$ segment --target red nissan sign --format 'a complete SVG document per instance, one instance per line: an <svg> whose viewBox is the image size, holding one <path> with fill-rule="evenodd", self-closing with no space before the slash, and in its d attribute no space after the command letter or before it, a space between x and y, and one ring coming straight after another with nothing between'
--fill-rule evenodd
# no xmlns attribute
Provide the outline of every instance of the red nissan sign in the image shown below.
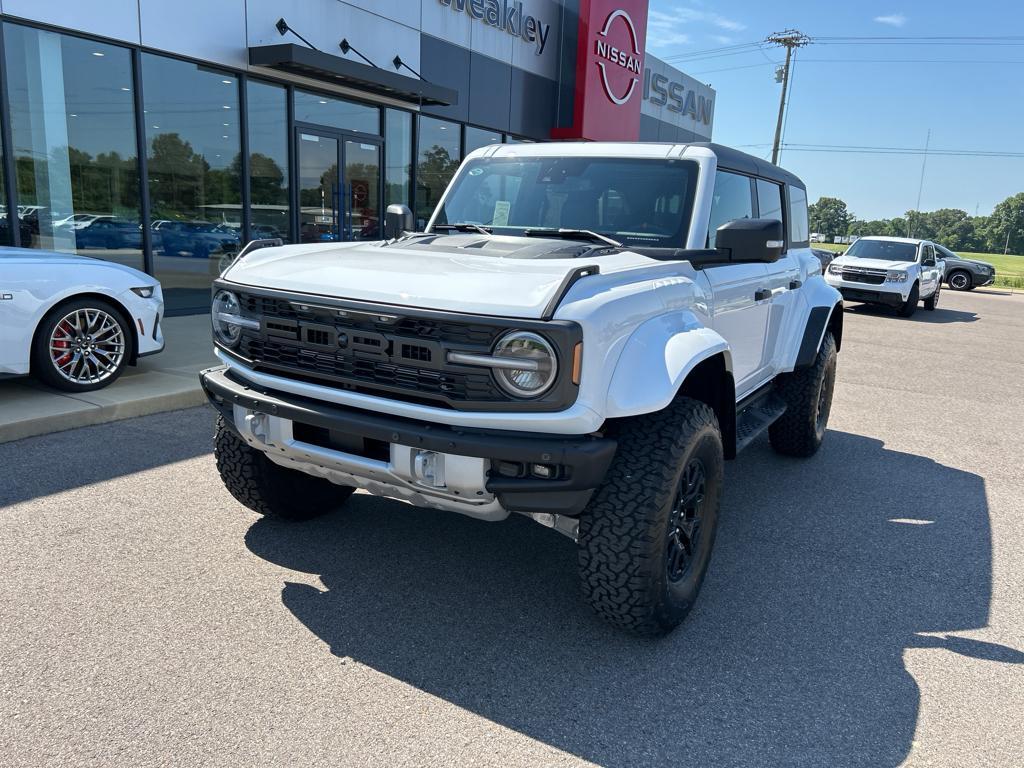
<svg viewBox="0 0 1024 768"><path fill-rule="evenodd" d="M645 40L648 8L648 0L581 0L578 41L573 126L566 128L554 128L552 138L599 140L637 140L639 136Z"/></svg>

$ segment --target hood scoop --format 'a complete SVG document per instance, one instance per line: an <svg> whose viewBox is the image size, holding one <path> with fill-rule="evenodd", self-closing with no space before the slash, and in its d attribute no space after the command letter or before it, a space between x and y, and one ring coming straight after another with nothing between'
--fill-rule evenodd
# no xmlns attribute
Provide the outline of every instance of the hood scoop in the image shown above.
<svg viewBox="0 0 1024 768"><path fill-rule="evenodd" d="M605 252L609 250L606 246L598 246L588 243L572 243L560 239L499 236L487 236L475 233L431 234L409 240L400 240L384 244L384 248L398 247L408 251L425 251L433 254L442 253L453 255L469 252L484 253L491 256L520 259L574 259L593 255L595 251Z"/></svg>

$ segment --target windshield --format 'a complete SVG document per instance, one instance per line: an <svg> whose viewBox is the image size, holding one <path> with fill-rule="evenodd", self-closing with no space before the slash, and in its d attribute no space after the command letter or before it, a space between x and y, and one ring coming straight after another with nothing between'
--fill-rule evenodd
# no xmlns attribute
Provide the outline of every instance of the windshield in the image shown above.
<svg viewBox="0 0 1024 768"><path fill-rule="evenodd" d="M693 161L582 157L538 158L480 158L469 162L458 175L434 222L438 225L468 223L489 227L494 234L521 235L528 229L556 229L591 230L626 244L681 248L685 246L698 169Z"/></svg>
<svg viewBox="0 0 1024 768"><path fill-rule="evenodd" d="M845 255L856 258L875 259L889 261L916 262L918 245L911 243L877 240L858 239L847 251Z"/></svg>

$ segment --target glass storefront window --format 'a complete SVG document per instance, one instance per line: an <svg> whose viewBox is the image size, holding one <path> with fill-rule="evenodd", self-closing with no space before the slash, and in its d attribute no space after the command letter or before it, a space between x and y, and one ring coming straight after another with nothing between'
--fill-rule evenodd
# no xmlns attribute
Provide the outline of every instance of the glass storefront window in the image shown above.
<svg viewBox="0 0 1024 768"><path fill-rule="evenodd" d="M6 190L3 171L0 171L0 247L13 244L12 231L10 224L17 221L17 217L8 217ZM3 153L5 148L0 143L0 169L3 165ZM4 116L0 115L0 127ZM2 130L0 130L0 135L2 135Z"/></svg>
<svg viewBox="0 0 1024 768"><path fill-rule="evenodd" d="M139 192L131 55L128 49L8 23L4 27L13 152L17 177L18 216L7 218L19 221L23 246L82 253L142 268Z"/></svg>
<svg viewBox="0 0 1024 768"><path fill-rule="evenodd" d="M419 123L415 212L418 228L424 228L446 187L453 176L461 161L459 124L429 117L420 116Z"/></svg>
<svg viewBox="0 0 1024 768"><path fill-rule="evenodd" d="M410 192L412 161L412 113L387 108L385 116L385 150L386 156L385 205L396 204L410 205L411 197Z"/></svg>
<svg viewBox="0 0 1024 768"><path fill-rule="evenodd" d="M143 54L142 69L152 233L156 276L161 280L169 312L209 309L209 284L239 247L241 224L241 161L237 78L215 70L153 54Z"/></svg>
<svg viewBox="0 0 1024 768"><path fill-rule="evenodd" d="M493 144L502 144L502 136L500 132L491 131L471 126L466 126L465 133L465 155L476 149Z"/></svg>
<svg viewBox="0 0 1024 768"><path fill-rule="evenodd" d="M294 97L295 121L332 127L337 129L379 135L380 127L380 113L378 108L350 101L295 89Z"/></svg>
<svg viewBox="0 0 1024 768"><path fill-rule="evenodd" d="M247 98L249 150L251 218L251 235L252 239L279 238L291 242L288 173L287 91L282 87L250 80L247 85Z"/></svg>

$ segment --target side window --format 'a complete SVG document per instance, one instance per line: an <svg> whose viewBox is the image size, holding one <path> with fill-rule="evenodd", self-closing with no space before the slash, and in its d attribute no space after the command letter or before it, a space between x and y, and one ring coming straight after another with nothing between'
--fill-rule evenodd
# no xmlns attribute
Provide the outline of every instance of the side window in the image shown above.
<svg viewBox="0 0 1024 768"><path fill-rule="evenodd" d="M717 171L716 175L708 229L707 248L715 248L717 228L727 222L735 219L754 218L751 179L748 177L724 171Z"/></svg>
<svg viewBox="0 0 1024 768"><path fill-rule="evenodd" d="M763 179L757 179L756 183L758 198L758 217L762 219L776 219L784 222L782 195L782 186Z"/></svg>
<svg viewBox="0 0 1024 768"><path fill-rule="evenodd" d="M808 210L806 192L799 187L789 186L790 213L789 220L789 242L791 246L806 246L809 242Z"/></svg>

